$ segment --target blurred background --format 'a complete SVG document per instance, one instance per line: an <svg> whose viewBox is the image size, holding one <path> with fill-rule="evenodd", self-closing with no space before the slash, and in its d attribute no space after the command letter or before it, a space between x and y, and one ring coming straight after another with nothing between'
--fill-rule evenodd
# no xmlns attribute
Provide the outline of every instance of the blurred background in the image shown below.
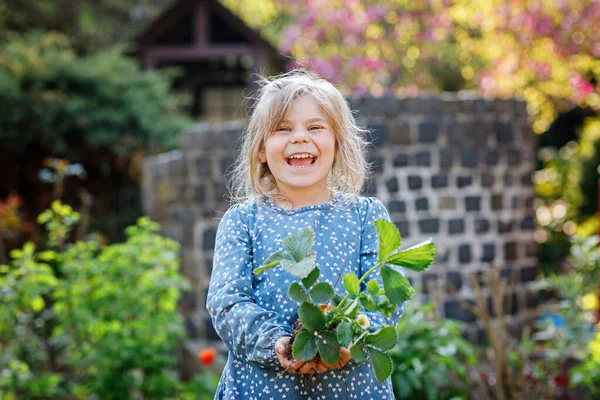
<svg viewBox="0 0 600 400"><path fill-rule="evenodd" d="M421 294L407 310L395 352L393 380L397 398L452 399L595 398L600 387L598 204L598 168L600 164L600 2L596 0L410 0L127 0L1 0L0 7L0 319L0 398L213 398L225 355L203 308L217 217L227 209L223 178L235 158L231 146L242 131L257 73L268 76L298 67L310 68L342 89L364 125L373 128L375 174L364 193L383 199L404 237L430 236L445 249L432 276L412 278ZM520 174L507 178L514 166Z"/></svg>

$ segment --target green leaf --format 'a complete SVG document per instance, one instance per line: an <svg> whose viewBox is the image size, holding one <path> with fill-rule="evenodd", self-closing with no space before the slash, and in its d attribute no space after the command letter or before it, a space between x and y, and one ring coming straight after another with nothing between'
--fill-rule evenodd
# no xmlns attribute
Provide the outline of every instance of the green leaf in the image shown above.
<svg viewBox="0 0 600 400"><path fill-rule="evenodd" d="M396 345L397 341L397 335L394 326L385 326L373 334L367 335L366 339L366 343L370 345L378 348L382 350L388 350L392 348Z"/></svg>
<svg viewBox="0 0 600 400"><path fill-rule="evenodd" d="M363 293L360 294L359 298L360 302L366 309L373 310L377 310L377 307L368 295L363 292Z"/></svg>
<svg viewBox="0 0 600 400"><path fill-rule="evenodd" d="M400 247L401 243L401 237L399 232L393 223L384 219L379 219L374 222L374 225L378 235L379 243L378 262L385 260L389 255Z"/></svg>
<svg viewBox="0 0 600 400"><path fill-rule="evenodd" d="M350 352L351 358L355 360L356 362L360 362L365 360L367 356L367 353L364 338L353 344L350 348Z"/></svg>
<svg viewBox="0 0 600 400"><path fill-rule="evenodd" d="M317 254L313 253L299 262L297 262L290 260L282 260L281 265L286 271L295 276L302 279L306 278L310 274L314 268L314 263L316 259L316 255Z"/></svg>
<svg viewBox="0 0 600 400"><path fill-rule="evenodd" d="M260 267L255 269L253 272L256 276L257 275L280 264L281 261L290 259L289 255L285 251L281 250L270 255Z"/></svg>
<svg viewBox="0 0 600 400"><path fill-rule="evenodd" d="M387 263L403 267L420 272L425 271L434 261L436 253L436 248L430 239L420 243L407 249L394 254L386 261Z"/></svg>
<svg viewBox="0 0 600 400"><path fill-rule="evenodd" d="M381 268L381 276L383 281L385 293L386 295L392 303L397 305L405 301L410 299L414 291L409 282L401 273L386 265Z"/></svg>
<svg viewBox="0 0 600 400"><path fill-rule="evenodd" d="M335 308L340 303L343 298L340 294L334 294L334 295L331 302Z"/></svg>
<svg viewBox="0 0 600 400"><path fill-rule="evenodd" d="M346 273L343 277L343 284L346 289L350 295L354 296L358 296L359 290L359 281L357 275L354 273Z"/></svg>
<svg viewBox="0 0 600 400"><path fill-rule="evenodd" d="M352 328L350 323L346 321L344 321L338 325L336 329L337 331L337 338L341 346L346 347L348 347L350 342L352 339Z"/></svg>
<svg viewBox="0 0 600 400"><path fill-rule="evenodd" d="M283 241L283 246L293 258L297 262L299 262L309 255L313 245L315 236L313 231L309 226L301 231L298 235L290 235L286 237Z"/></svg>
<svg viewBox="0 0 600 400"><path fill-rule="evenodd" d="M324 331L320 332L316 339L317 348L318 352L321 356L324 361L329 364L334 364L338 362L340 357L340 345L337 339L337 335L331 331Z"/></svg>
<svg viewBox="0 0 600 400"><path fill-rule="evenodd" d="M309 302L304 302L300 305L299 312L299 317L302 324L307 330L312 332L321 330L325 328L326 321L325 317L323 313L319 307Z"/></svg>
<svg viewBox="0 0 600 400"><path fill-rule="evenodd" d="M334 291L332 287L329 283L325 282L321 282L314 287L310 292L310 297L311 295L312 300L318 303L325 302L331 299L334 295Z"/></svg>
<svg viewBox="0 0 600 400"><path fill-rule="evenodd" d="M294 359L300 361L305 361L310 360L316 356L317 350L314 333L307 331L301 331L295 338L293 343L292 350L292 354Z"/></svg>
<svg viewBox="0 0 600 400"><path fill-rule="evenodd" d="M382 313L385 317L389 317L393 315L396 310L397 306L390 301L388 297L384 294L378 294L376 295L372 295L372 298L377 310Z"/></svg>
<svg viewBox="0 0 600 400"><path fill-rule="evenodd" d="M310 273L307 277L302 280L302 283L307 289L314 284L317 280L320 274L320 270L316 265L315 268Z"/></svg>
<svg viewBox="0 0 600 400"><path fill-rule="evenodd" d="M308 297L305 291L301 286L301 285L296 282L294 282L290 285L289 289L288 294L290 298L298 303L301 303L308 300Z"/></svg>
<svg viewBox="0 0 600 400"><path fill-rule="evenodd" d="M372 294L376 294L379 292L380 288L378 280L372 279L368 281L366 285L367 291Z"/></svg>
<svg viewBox="0 0 600 400"><path fill-rule="evenodd" d="M371 357L371 363L377 379L379 383L383 383L391 374L392 370L392 361L389 355L384 352L372 347L369 347L369 353Z"/></svg>

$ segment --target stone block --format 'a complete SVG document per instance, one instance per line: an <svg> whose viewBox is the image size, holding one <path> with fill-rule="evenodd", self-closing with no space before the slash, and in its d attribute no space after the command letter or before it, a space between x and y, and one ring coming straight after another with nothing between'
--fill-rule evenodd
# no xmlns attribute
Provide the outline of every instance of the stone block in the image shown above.
<svg viewBox="0 0 600 400"><path fill-rule="evenodd" d="M486 188L492 187L494 184L495 179L494 175L493 175L489 173L485 172L481 174L481 185Z"/></svg>
<svg viewBox="0 0 600 400"><path fill-rule="evenodd" d="M434 188L440 188L447 187L448 185L448 175L443 174L439 174L437 175L433 175L431 179L431 186Z"/></svg>
<svg viewBox="0 0 600 400"><path fill-rule="evenodd" d="M493 243L486 243L482 245L482 252L481 261L484 262L491 262L494 260L495 256L495 247Z"/></svg>
<svg viewBox="0 0 600 400"><path fill-rule="evenodd" d="M230 172L235 166L235 161L234 157L229 157L229 156L221 159L220 164L221 174L224 176Z"/></svg>
<svg viewBox="0 0 600 400"><path fill-rule="evenodd" d="M425 121L421 122L418 126L418 143L436 143L438 139L440 127L438 121L430 120L432 121Z"/></svg>
<svg viewBox="0 0 600 400"><path fill-rule="evenodd" d="M410 125L406 122L395 121L390 124L390 128L391 132L389 140L389 144L401 146L413 145L414 143L411 136L411 132Z"/></svg>
<svg viewBox="0 0 600 400"><path fill-rule="evenodd" d="M534 230L535 226L535 224L533 216L527 216L521 220L521 225L520 223L521 230L526 231L530 231Z"/></svg>
<svg viewBox="0 0 600 400"><path fill-rule="evenodd" d="M439 219L435 218L427 218L429 219L424 219L419 221L418 224L419 224L419 228L422 234L435 234L439 233L439 229L440 223Z"/></svg>
<svg viewBox="0 0 600 400"><path fill-rule="evenodd" d="M472 259L471 246L468 244L463 244L459 246L458 251L458 259L459 263L463 264L470 263Z"/></svg>
<svg viewBox="0 0 600 400"><path fill-rule="evenodd" d="M514 230L514 225L513 221L507 221L499 220L498 223L498 230L497 230L499 234L503 234L511 232Z"/></svg>
<svg viewBox="0 0 600 400"><path fill-rule="evenodd" d="M498 144L504 144L504 145L513 143L514 139L514 130L512 124L500 121L496 121L495 125L496 131L496 140Z"/></svg>
<svg viewBox="0 0 600 400"><path fill-rule="evenodd" d="M429 152L428 151L425 151L421 152L417 152L415 156L416 165L422 167L430 167L431 165L431 156Z"/></svg>
<svg viewBox="0 0 600 400"><path fill-rule="evenodd" d="M525 267L521 268L520 273L520 280L522 283L526 283L532 281L536 279L540 271L538 266L534 264L534 266Z"/></svg>
<svg viewBox="0 0 600 400"><path fill-rule="evenodd" d="M456 184L459 189L462 188L469 186L472 184L472 176L468 175L464 176L458 176L457 178L457 182Z"/></svg>
<svg viewBox="0 0 600 400"><path fill-rule="evenodd" d="M500 157L499 152L495 150L487 150L485 154L485 163L489 166L494 166L498 165Z"/></svg>
<svg viewBox="0 0 600 400"><path fill-rule="evenodd" d="M441 150L440 151L440 167L446 169L444 168L448 168L452 167L453 163L453 152L447 149L443 149Z"/></svg>
<svg viewBox="0 0 600 400"><path fill-rule="evenodd" d="M389 136L389 128L387 124L374 124L369 126L371 140L371 144L377 148L380 148L384 144L388 142Z"/></svg>
<svg viewBox="0 0 600 400"><path fill-rule="evenodd" d="M466 196L465 199L465 210L469 212L470 211L480 211L481 209L481 196Z"/></svg>
<svg viewBox="0 0 600 400"><path fill-rule="evenodd" d="M393 157L393 163L394 167L403 167L408 166L410 162L409 157L409 155L405 153L395 153Z"/></svg>
<svg viewBox="0 0 600 400"><path fill-rule="evenodd" d="M439 198L438 207L439 210L455 210L456 208L456 198L454 197L444 196Z"/></svg>
<svg viewBox="0 0 600 400"><path fill-rule="evenodd" d="M509 241L504 244L504 256L505 260L509 261L513 261L517 260L518 255L517 254L517 243L513 241Z"/></svg>
<svg viewBox="0 0 600 400"><path fill-rule="evenodd" d="M402 213L406 212L406 205L405 201L395 200L391 200L388 204L388 211L391 213Z"/></svg>
<svg viewBox="0 0 600 400"><path fill-rule="evenodd" d="M407 178L409 190L416 190L421 189L423 184L422 179L420 176L414 175L409 175Z"/></svg>
<svg viewBox="0 0 600 400"><path fill-rule="evenodd" d="M464 233L465 229L465 220L460 218L458 219L450 219L448 222L448 233L452 235Z"/></svg>
<svg viewBox="0 0 600 400"><path fill-rule="evenodd" d="M216 233L216 228L206 228L203 233L202 238L203 236L202 243L203 243L202 248L206 250L213 250L215 245Z"/></svg>
<svg viewBox="0 0 600 400"><path fill-rule="evenodd" d="M400 232L402 238L408 238L410 235L410 225L408 221L404 220L400 220L398 221L394 221L394 223Z"/></svg>
<svg viewBox="0 0 600 400"><path fill-rule="evenodd" d="M478 219L474 221L475 229L475 233L480 234L489 232L490 228L490 223L488 220L484 219Z"/></svg>
<svg viewBox="0 0 600 400"><path fill-rule="evenodd" d="M512 149L507 151L506 156L507 154L507 162L509 166L514 167L518 166L520 164L521 160L521 156L519 151L514 149Z"/></svg>
<svg viewBox="0 0 600 400"><path fill-rule="evenodd" d="M399 185L398 180L396 177L392 177L385 182L387 188L390 193L394 193L398 192L399 188Z"/></svg>
<svg viewBox="0 0 600 400"><path fill-rule="evenodd" d="M532 178L532 173L526 173L521 176L521 180L520 180L522 185L527 187L531 187L533 183Z"/></svg>
<svg viewBox="0 0 600 400"><path fill-rule="evenodd" d="M504 207L504 196L501 194L493 194L491 197L491 209L494 211L498 211L503 209Z"/></svg>
<svg viewBox="0 0 600 400"><path fill-rule="evenodd" d="M475 168L478 164L478 153L477 149L473 148L468 148L470 149L464 149L461 153L461 165L466 168Z"/></svg>
<svg viewBox="0 0 600 400"><path fill-rule="evenodd" d="M416 211L428 211L429 209L429 204L428 199L424 197L420 197L415 200L415 207Z"/></svg>
<svg viewBox="0 0 600 400"><path fill-rule="evenodd" d="M444 303L444 314L446 318L454 319L465 322L474 322L478 319L475 315L466 309L464 309L458 301L454 300L449 300ZM471 300L465 300L472 305L475 303Z"/></svg>
<svg viewBox="0 0 600 400"><path fill-rule="evenodd" d="M206 338L212 340L220 340L220 338L215 330L211 320L210 316L206 316L205 318L204 316L205 330Z"/></svg>
<svg viewBox="0 0 600 400"><path fill-rule="evenodd" d="M452 292L452 288L456 289L457 291L461 289L462 285L462 277L461 273L452 271L448 271L446 277L447 281L450 286L450 290L448 291Z"/></svg>

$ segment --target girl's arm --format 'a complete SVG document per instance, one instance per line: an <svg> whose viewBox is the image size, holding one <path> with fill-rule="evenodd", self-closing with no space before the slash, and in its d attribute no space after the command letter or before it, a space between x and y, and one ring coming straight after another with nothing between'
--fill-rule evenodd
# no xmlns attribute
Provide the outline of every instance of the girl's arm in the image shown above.
<svg viewBox="0 0 600 400"><path fill-rule="evenodd" d="M380 200L374 197L369 197L364 199L366 205L362 210L361 218L363 218L360 254L360 272L361 276L365 273L377 263L378 251L378 244L377 233L374 225L374 221L382 218L390 221L390 217L385 207ZM388 318L383 316L380 312L365 310L365 312L369 318L372 332L386 325L397 325L404 311L404 305L403 303L397 307L395 313ZM365 283L371 279L375 279L379 282L379 286L383 289L383 283L381 278L379 269L368 277L361 285L361 291L366 290ZM394 266L395 269L402 273L404 272L401 267Z"/></svg>
<svg viewBox="0 0 600 400"><path fill-rule="evenodd" d="M207 308L216 331L231 352L239 359L257 363L262 367L272 367L280 365L275 352L275 343L281 336L291 336L291 328L285 319L277 313L263 308L256 304L252 285L252 249L244 213L236 204L227 211L218 225L213 261L213 269L207 297Z"/></svg>

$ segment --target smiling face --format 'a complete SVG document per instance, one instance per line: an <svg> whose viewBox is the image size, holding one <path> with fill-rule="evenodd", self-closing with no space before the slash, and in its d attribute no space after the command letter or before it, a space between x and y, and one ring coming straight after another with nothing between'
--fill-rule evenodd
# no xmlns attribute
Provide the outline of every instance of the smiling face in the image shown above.
<svg viewBox="0 0 600 400"><path fill-rule="evenodd" d="M277 128L275 132L271 132L267 138L263 149L259 154L259 158L262 163L266 162L275 179L279 192L291 200L312 198L317 203L328 200L329 192L327 185L327 179L332 167L336 152L336 139L325 117L311 96L305 95L292 102L288 114Z"/></svg>

